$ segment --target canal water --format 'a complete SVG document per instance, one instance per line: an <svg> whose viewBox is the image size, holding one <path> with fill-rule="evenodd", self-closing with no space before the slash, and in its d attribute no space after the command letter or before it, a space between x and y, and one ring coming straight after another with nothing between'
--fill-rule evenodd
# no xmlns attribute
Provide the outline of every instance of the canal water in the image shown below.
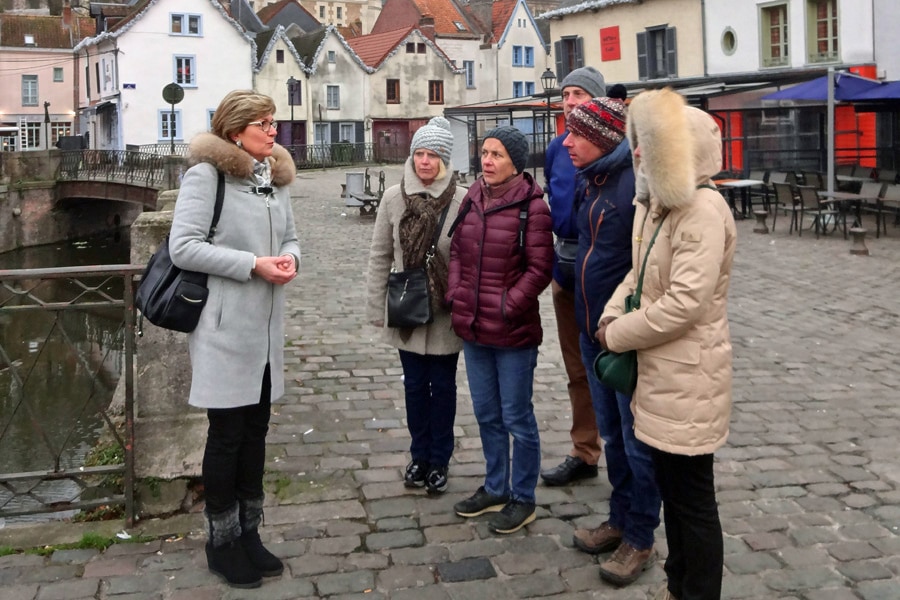
<svg viewBox="0 0 900 600"><path fill-rule="evenodd" d="M0 313L0 473L41 472L80 466L89 451L108 428L101 417L110 402L124 364L122 314L120 309L104 309ZM127 228L101 236L18 250L0 254L0 270L129 263L130 242ZM76 499L80 491L77 485L66 480L42 483L35 487L36 479L15 484L18 496L0 485L0 507L6 511L41 505L37 499L21 494L25 491L44 502ZM42 285L40 297L44 299L69 300L73 295L72 285L61 281ZM16 522L72 517L71 511L0 519L0 527ZM106 283L104 289L114 297L121 298L121 282ZM10 290L0 287L0 305L9 302Z"/></svg>

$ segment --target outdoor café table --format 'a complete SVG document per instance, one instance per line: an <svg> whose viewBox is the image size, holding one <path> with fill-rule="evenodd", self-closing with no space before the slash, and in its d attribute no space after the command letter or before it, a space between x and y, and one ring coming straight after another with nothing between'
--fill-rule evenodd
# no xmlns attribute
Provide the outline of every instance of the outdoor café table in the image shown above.
<svg viewBox="0 0 900 600"><path fill-rule="evenodd" d="M841 213L845 213L845 204L854 204L855 219L852 227L861 227L861 214L862 202L871 201L877 202L879 200L877 196L849 192L837 191L829 191L820 190L816 192L822 203L829 203L836 202ZM845 229L846 227L846 217L845 219ZM846 230L844 236L846 239Z"/></svg>
<svg viewBox="0 0 900 600"><path fill-rule="evenodd" d="M750 188L758 186L765 186L766 182L762 180L750 179L722 179L713 181L719 187L724 187L729 188L729 199L732 210L735 217L744 218L747 216L749 205L750 207L749 196ZM739 188L741 195L741 209L739 214L736 208L735 197L734 191Z"/></svg>
<svg viewBox="0 0 900 600"><path fill-rule="evenodd" d="M871 177L862 176L858 176L844 175L839 174L835 175L835 179L840 182L845 183L856 182L860 183L874 181Z"/></svg>

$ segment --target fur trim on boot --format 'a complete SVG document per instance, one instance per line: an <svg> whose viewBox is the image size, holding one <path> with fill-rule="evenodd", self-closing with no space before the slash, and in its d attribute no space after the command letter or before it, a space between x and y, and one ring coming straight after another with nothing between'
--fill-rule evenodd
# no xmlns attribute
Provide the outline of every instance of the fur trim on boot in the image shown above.
<svg viewBox="0 0 900 600"><path fill-rule="evenodd" d="M206 553L209 571L226 581L231 586L237 588L255 588L261 586L261 572L251 563L246 550L241 542L241 531L239 517L238 504L232 508L221 513L212 514L204 511L208 530L208 541L206 545Z"/></svg>
<svg viewBox="0 0 900 600"><path fill-rule="evenodd" d="M241 533L241 543L246 551L251 563L257 568L263 577L273 577L281 575L284 569L282 561L265 548L261 540L258 530L259 526L263 520L263 509L264 497L260 497L244 500L239 500L239 509Z"/></svg>

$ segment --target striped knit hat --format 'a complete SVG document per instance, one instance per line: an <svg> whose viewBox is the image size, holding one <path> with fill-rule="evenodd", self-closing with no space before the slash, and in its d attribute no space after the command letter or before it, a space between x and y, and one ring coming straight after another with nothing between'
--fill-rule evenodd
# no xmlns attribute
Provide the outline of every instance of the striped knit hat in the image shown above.
<svg viewBox="0 0 900 600"><path fill-rule="evenodd" d="M604 155L611 151L619 145L625 137L626 106L621 100L607 97L599 97L590 100L574 108L566 120L567 130L583 137L602 150Z"/></svg>
<svg viewBox="0 0 900 600"><path fill-rule="evenodd" d="M453 136L450 130L450 124L448 120L441 116L436 116L429 120L427 124L419 128L415 133L412 139L410 149L410 157L414 154L417 149L426 149L438 154L446 166L450 164L453 141Z"/></svg>

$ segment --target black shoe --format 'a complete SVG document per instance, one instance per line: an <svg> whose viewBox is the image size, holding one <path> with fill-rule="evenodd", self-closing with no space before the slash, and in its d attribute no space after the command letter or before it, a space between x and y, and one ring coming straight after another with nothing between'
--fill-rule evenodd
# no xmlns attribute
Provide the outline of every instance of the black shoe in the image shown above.
<svg viewBox="0 0 900 600"><path fill-rule="evenodd" d="M429 467L428 462L413 460L407 466L404 478L404 486L408 488L420 488L425 486Z"/></svg>
<svg viewBox="0 0 900 600"><path fill-rule="evenodd" d="M259 536L258 530L250 530L242 533L241 538L241 542L245 549L248 557L250 561L263 577L272 577L279 576L283 573L284 567L282 561L265 548Z"/></svg>
<svg viewBox="0 0 900 600"><path fill-rule="evenodd" d="M462 517L473 517L481 515L488 512L498 512L508 503L509 499L507 496L497 496L487 493L482 485L472 496L455 504L454 507L456 514Z"/></svg>
<svg viewBox="0 0 900 600"><path fill-rule="evenodd" d="M437 494L441 494L446 491L448 484L448 466L431 466L428 471L426 476L425 483L427 493L431 495Z"/></svg>
<svg viewBox="0 0 900 600"><path fill-rule="evenodd" d="M529 523L535 520L536 516L535 511L535 503L511 500L496 514L491 516L488 523L489 529L495 533L506 534L514 533Z"/></svg>
<svg viewBox="0 0 900 600"><path fill-rule="evenodd" d="M206 543L206 552L209 571L225 580L232 587L246 589L261 587L262 582L261 575L258 569L251 563L244 547L239 540L235 540L214 548L210 543Z"/></svg>
<svg viewBox="0 0 900 600"><path fill-rule="evenodd" d="M569 456L558 466L541 472L541 477L547 486L561 486L566 485L576 480L598 477L598 469L597 465L590 465L578 457Z"/></svg>

